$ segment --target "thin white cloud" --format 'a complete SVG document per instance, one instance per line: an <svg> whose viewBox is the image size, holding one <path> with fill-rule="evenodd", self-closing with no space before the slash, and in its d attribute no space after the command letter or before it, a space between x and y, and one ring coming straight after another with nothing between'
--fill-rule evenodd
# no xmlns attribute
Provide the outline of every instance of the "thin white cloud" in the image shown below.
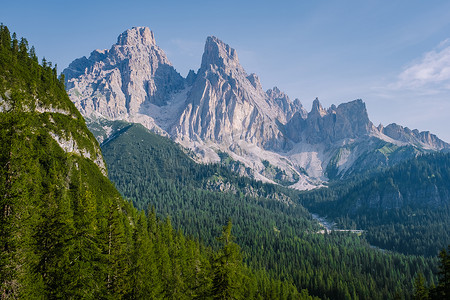
<svg viewBox="0 0 450 300"><path fill-rule="evenodd" d="M397 83L392 87L396 89L409 89L423 92L424 93L431 93L450 89L450 39L446 39L437 47L431 51L424 54L422 58L409 66L405 70L399 74Z"/></svg>

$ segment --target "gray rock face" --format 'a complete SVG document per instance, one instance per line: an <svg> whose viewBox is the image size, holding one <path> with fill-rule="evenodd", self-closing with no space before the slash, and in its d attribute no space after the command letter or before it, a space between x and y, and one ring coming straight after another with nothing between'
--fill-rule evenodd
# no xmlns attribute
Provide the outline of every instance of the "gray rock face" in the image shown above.
<svg viewBox="0 0 450 300"><path fill-rule="evenodd" d="M99 115L108 119L123 119L127 116L139 113L142 105L146 103L152 103L160 106L165 104L171 92L182 89L184 85L184 80L174 69L164 53L156 44L153 33L147 27L136 27L122 33L118 38L117 43L112 46L110 50L96 50L92 52L89 58L83 57L72 62L64 72L67 81L66 85L69 96L84 116Z"/></svg>
<svg viewBox="0 0 450 300"><path fill-rule="evenodd" d="M337 107L333 105L328 110L324 110L318 99L314 100L311 112L305 118L299 113L294 116L286 126L289 138L297 142L304 141L314 144L321 143L329 144L346 139L354 139L369 135L377 130L369 119L365 105L360 99L341 104Z"/></svg>
<svg viewBox="0 0 450 300"><path fill-rule="evenodd" d="M417 129L411 130L407 127L403 127L394 123L393 123L381 129L381 132L386 135L396 140L408 143L419 145L423 147L433 149L440 150L444 149L449 148L449 144L446 143L439 139L436 135L432 134L428 131L419 132Z"/></svg>
<svg viewBox="0 0 450 300"><path fill-rule="evenodd" d="M324 109L318 99L314 100L312 110L308 113L297 98L292 102L287 95L275 87L264 92L257 74L248 75L239 62L237 51L214 36L207 38L200 67L197 72L191 70L185 80L174 69L164 53L156 44L153 33L146 27L136 27L122 33L110 50L94 50L90 56L77 59L64 71L69 96L84 116L103 134L102 139L114 133L114 129L104 125L113 120L123 120L140 123L159 134L167 135L195 152L203 162L220 161L219 152L225 152L245 170L251 170L254 178L272 182L282 182L298 189L308 189L319 186L330 178L340 178L382 165L388 166L424 151L450 149L449 145L428 132L419 132L393 124L376 128L369 119L364 102L357 100Z"/></svg>
<svg viewBox="0 0 450 300"><path fill-rule="evenodd" d="M433 184L426 187L418 187L407 189L401 192L398 187L387 187L377 191L375 188L370 195L364 198L358 198L354 206L349 207L349 214L356 214L361 207L372 209L388 210L401 208L407 205L411 205L415 207L431 207L436 208L441 207L450 201L450 194L448 188L441 186L440 190L435 184Z"/></svg>
<svg viewBox="0 0 450 300"><path fill-rule="evenodd" d="M175 135L193 140L210 141L229 144L242 140L269 149L275 149L280 150L286 147L287 141L280 131L275 121L278 115L278 111L274 111L273 107L275 104L268 99L262 88L256 75L248 75L240 64L235 50L215 37L208 37L205 46L201 67L197 73L196 78L188 95L187 106L181 115L179 122L174 130Z"/></svg>
<svg viewBox="0 0 450 300"><path fill-rule="evenodd" d="M278 108L279 113L277 117L281 123L285 124L298 112L301 118L306 118L308 113L304 108L299 99L296 99L292 102L287 95L276 87L273 88L266 91L267 96L270 102L276 105L279 109Z"/></svg>

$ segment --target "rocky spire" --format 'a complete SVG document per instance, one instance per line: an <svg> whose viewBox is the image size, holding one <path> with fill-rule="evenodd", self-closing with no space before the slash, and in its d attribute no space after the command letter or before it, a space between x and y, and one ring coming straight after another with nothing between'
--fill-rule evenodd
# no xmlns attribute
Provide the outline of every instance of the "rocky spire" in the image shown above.
<svg viewBox="0 0 450 300"><path fill-rule="evenodd" d="M286 145L286 141L279 129L276 120L279 109L269 102L256 75L248 75L240 64L235 50L217 38L212 36L207 38L202 59L201 67L189 92L187 101L188 105L182 113L180 121L174 130L174 135L188 137L193 140L199 139L229 146L243 140L252 144L272 149L283 149Z"/></svg>
<svg viewBox="0 0 450 300"><path fill-rule="evenodd" d="M271 89L269 89L265 92L268 98L268 101L272 103L276 106L281 110L279 115L277 116L278 120L284 124L290 120L298 111L302 117L306 117L307 113L303 107L299 99L295 99L294 103L290 99L287 94L283 92L276 86Z"/></svg>
<svg viewBox="0 0 450 300"><path fill-rule="evenodd" d="M175 70L162 49L157 46L152 31L146 27L133 27L119 35L117 42L108 50L94 50L88 59L84 57L76 60L63 72L66 76L68 93L72 100L80 111L87 117L100 115L108 119L129 119L139 113L151 103L159 106L164 105L172 93L184 88L184 80Z"/></svg>
<svg viewBox="0 0 450 300"><path fill-rule="evenodd" d="M326 110L324 110L317 96L313 102L311 111L309 114L309 115L314 116L319 116L321 117L327 114Z"/></svg>
<svg viewBox="0 0 450 300"><path fill-rule="evenodd" d="M117 45L147 45L154 46L157 44L156 43L153 32L147 27L134 27L132 28L127 30L121 34L119 36L117 40Z"/></svg>
<svg viewBox="0 0 450 300"><path fill-rule="evenodd" d="M247 77L247 78L255 89L262 90L262 87L258 76L254 73L253 73L248 76Z"/></svg>
<svg viewBox="0 0 450 300"><path fill-rule="evenodd" d="M236 51L228 45L223 42L214 36L209 36L206 41L204 51L202 58L201 68L207 68L211 65L226 69L233 67L238 67L242 68L239 63L238 57Z"/></svg>

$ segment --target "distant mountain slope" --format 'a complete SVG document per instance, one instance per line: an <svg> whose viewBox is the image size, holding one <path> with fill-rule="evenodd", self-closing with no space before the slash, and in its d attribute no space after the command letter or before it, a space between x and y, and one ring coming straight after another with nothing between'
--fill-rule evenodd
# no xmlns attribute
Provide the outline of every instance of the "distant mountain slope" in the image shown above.
<svg viewBox="0 0 450 300"><path fill-rule="evenodd" d="M132 200L137 207L145 208L150 204L163 207L162 203L157 202L149 196L160 188L152 185L165 185L169 183L174 186L195 189L208 190L212 192L223 192L233 194L238 198L244 196L273 202L276 207L278 202L289 206L294 204L290 197L296 194L288 190L270 184L266 184L241 176L218 164L207 165L194 162L183 150L180 146L169 139L150 132L140 124L130 124L112 138L101 144L105 158L109 164L111 178L128 198ZM295 209L300 217L307 218L309 214L300 206ZM158 211L164 213L168 208L158 207Z"/></svg>
<svg viewBox="0 0 450 300"><path fill-rule="evenodd" d="M423 155L401 163L380 173L371 175L354 183L341 182L327 190L323 190L306 194L301 197L302 203L314 211L338 221L339 225L367 230L368 241L382 248L394 250L406 253L434 256L450 242L450 233L448 229L450 225L450 154L437 154Z"/></svg>
<svg viewBox="0 0 450 300"><path fill-rule="evenodd" d="M365 105L360 99L324 109L317 98L313 103L312 109L308 114L299 99L291 101L287 95L275 87L264 92L256 74L248 75L238 60L237 51L216 37L207 37L200 67L197 72L191 71L185 80L176 72L162 50L156 44L153 33L146 27L136 27L123 32L110 50L95 50L90 57L77 59L64 72L66 79L66 87L72 100L88 120L92 127L103 128L103 134L98 137L100 141L114 131L102 120L123 120L142 124L156 133L167 136L194 152L202 162L217 162L221 160L219 153L227 153L234 161L239 161L253 178L267 182L274 182L302 190L318 187L330 180L355 176L377 167L388 167L418 154L449 149L450 145L428 132L420 132L394 124L376 127L370 121Z"/></svg>

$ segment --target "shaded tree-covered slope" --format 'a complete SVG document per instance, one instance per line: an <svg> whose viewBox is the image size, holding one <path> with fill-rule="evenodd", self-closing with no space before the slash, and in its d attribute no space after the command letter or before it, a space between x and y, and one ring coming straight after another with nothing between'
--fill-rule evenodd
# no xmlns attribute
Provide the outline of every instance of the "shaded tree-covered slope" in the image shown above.
<svg viewBox="0 0 450 300"><path fill-rule="evenodd" d="M170 140L152 133L139 125L130 124L112 139L101 145L109 170L109 176L123 195L138 206L153 205L162 216L170 215L173 224L187 234L215 247L220 225L232 218L237 243L242 246L245 259L253 268L262 268L278 278L291 281L299 288L307 288L309 292L325 299L392 299L397 293L408 299L412 294L412 282L416 273L423 272L428 281L435 280L434 271L436 260L381 251L371 248L364 238L348 233L318 234L320 228L311 220L308 212L300 205L296 204L297 192L273 185L265 184L231 173L227 169L217 164L205 165L197 164L176 144Z"/></svg>
<svg viewBox="0 0 450 300"><path fill-rule="evenodd" d="M366 230L367 240L380 248L393 250L408 254L416 254L430 256L436 256L440 250L450 243L450 176L450 153L435 153L419 156L379 173L370 175L357 181L349 182L337 182L329 188L301 194L300 202L315 212L337 222L339 226Z"/></svg>

